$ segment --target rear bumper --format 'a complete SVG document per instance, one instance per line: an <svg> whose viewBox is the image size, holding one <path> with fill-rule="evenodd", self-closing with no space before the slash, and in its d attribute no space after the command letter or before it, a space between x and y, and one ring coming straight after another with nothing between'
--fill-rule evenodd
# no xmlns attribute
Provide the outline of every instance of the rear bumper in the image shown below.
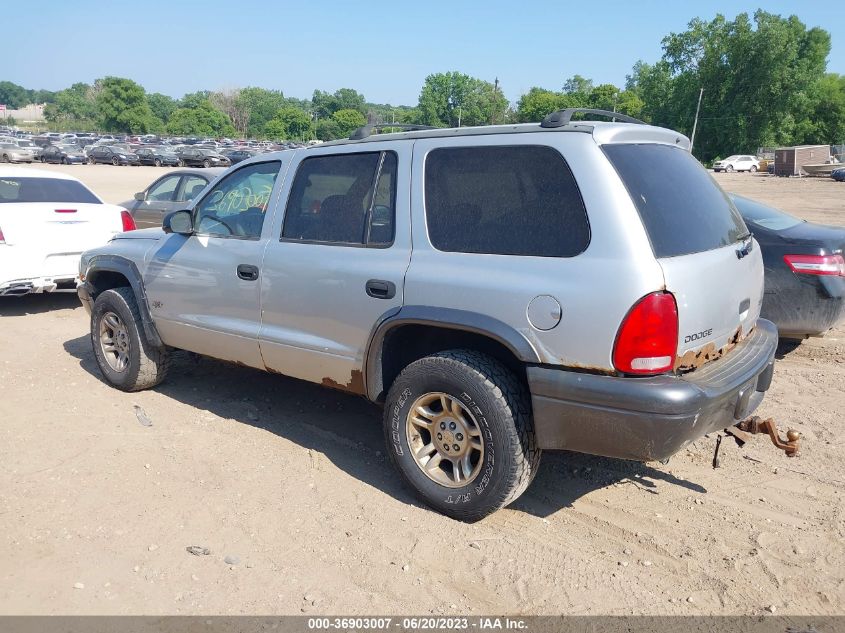
<svg viewBox="0 0 845 633"><path fill-rule="evenodd" d="M20 296L28 294L36 294L55 291L62 286L72 289L70 284L75 284L76 274L71 274L46 277L41 277L11 280L0 283L0 296Z"/></svg>
<svg viewBox="0 0 845 633"><path fill-rule="evenodd" d="M611 457L643 461L666 459L699 437L728 427L751 414L760 403L771 382L778 331L771 322L759 318L755 329L729 355L682 376L665 375L649 378L632 378L605 376L532 366L527 371L532 400L535 430L539 448L568 450Z"/></svg>

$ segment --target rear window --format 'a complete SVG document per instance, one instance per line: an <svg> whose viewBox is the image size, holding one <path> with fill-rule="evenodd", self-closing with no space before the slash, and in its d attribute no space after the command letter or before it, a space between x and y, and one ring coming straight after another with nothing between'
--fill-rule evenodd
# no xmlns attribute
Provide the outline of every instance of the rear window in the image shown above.
<svg viewBox="0 0 845 633"><path fill-rule="evenodd" d="M83 203L100 204L101 202L94 194L78 181L51 178L35 177L22 177L16 178L0 177L0 203L23 203L32 202L36 203L49 202Z"/></svg>
<svg viewBox="0 0 845 633"><path fill-rule="evenodd" d="M656 258L672 257L711 250L737 242L749 232L733 204L708 173L687 151L673 146L656 144L607 144L602 148L619 174L638 210L651 242Z"/></svg>
<svg viewBox="0 0 845 633"><path fill-rule="evenodd" d="M731 197L742 216L745 222L764 228L776 231L785 230L798 225L804 222L780 210L741 196L732 195Z"/></svg>
<svg viewBox="0 0 845 633"><path fill-rule="evenodd" d="M425 202L427 226L432 245L439 250L451 252L548 257L572 257L584 251L589 243L590 231L585 207L573 175L561 154L552 148L543 146L492 146L436 149L427 155L425 171Z"/></svg>

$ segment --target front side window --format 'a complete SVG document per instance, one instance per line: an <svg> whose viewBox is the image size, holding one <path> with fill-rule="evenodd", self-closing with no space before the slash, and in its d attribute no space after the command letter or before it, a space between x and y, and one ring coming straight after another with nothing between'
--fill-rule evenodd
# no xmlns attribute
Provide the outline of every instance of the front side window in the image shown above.
<svg viewBox="0 0 845 633"><path fill-rule="evenodd" d="M211 190L198 204L195 210L194 225L198 234L255 239L259 238L273 187L281 165L279 161L249 165L230 174L214 186Z"/></svg>
<svg viewBox="0 0 845 633"><path fill-rule="evenodd" d="M170 201L174 199L175 193L180 177L178 176L170 176L165 178L151 187L147 195L148 200L159 201Z"/></svg>
<svg viewBox="0 0 845 633"><path fill-rule="evenodd" d="M547 146L520 145L516 146L463 147L435 149L428 154L425 165L425 199L426 221L431 244L440 251L486 254L550 257L572 257L584 251L591 240L586 210L579 189L567 163L559 152Z"/></svg>
<svg viewBox="0 0 845 633"><path fill-rule="evenodd" d="M396 193L397 155L393 152L371 152L312 157L302 161L294 180L286 208L282 238L299 241L375 246L385 246L393 243Z"/></svg>

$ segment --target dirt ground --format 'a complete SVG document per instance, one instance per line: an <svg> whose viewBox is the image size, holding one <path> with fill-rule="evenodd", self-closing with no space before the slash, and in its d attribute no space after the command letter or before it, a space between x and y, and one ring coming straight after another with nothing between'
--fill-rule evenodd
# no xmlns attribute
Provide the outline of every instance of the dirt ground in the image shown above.
<svg viewBox="0 0 845 633"><path fill-rule="evenodd" d="M410 614L845 614L845 363L845 328L803 344L778 359L773 385L759 412L803 433L803 455L790 460L760 437L743 449L724 441L721 469L711 468L714 438L703 438L664 465L631 463L566 453L546 453L537 480L516 504L474 525L459 524L419 505L399 480L384 453L379 410L365 401L302 382L180 354L166 383L151 391L127 395L102 383L89 345L87 316L73 293L2 300L0 312L0 613L5 614ZM811 220L845 225L845 186L832 181L726 174L715 176L724 188L754 197ZM62 169L78 175L112 203L128 199L164 169L73 166ZM209 547L210 555L194 556L187 546ZM141 425L134 406L140 406L152 426Z"/></svg>

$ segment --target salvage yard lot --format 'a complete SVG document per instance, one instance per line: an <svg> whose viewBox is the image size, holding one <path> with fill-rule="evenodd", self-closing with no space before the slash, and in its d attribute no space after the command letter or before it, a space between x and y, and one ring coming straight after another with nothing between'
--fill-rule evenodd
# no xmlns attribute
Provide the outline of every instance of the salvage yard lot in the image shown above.
<svg viewBox="0 0 845 633"><path fill-rule="evenodd" d="M90 348L87 316L73 293L0 300L0 547L0 613L299 613L742 614L749 613L840 614L845 612L845 329L781 354L770 392L758 413L802 432L803 454L791 460L760 436L743 449L723 441L721 469L711 469L714 438L703 438L664 465L631 463L566 453L546 453L538 476L526 494L512 506L474 525L460 524L420 506L399 480L384 452L379 410L361 399L290 379L179 353L167 381L152 391L126 395L102 383ZM721 186L817 222L845 225L845 185L828 180L772 178L764 175L716 174ZM128 199L167 170L148 167L51 166L79 177L111 203ZM208 556L191 556L186 546L209 547ZM140 407L153 425L140 424L135 407Z"/></svg>

